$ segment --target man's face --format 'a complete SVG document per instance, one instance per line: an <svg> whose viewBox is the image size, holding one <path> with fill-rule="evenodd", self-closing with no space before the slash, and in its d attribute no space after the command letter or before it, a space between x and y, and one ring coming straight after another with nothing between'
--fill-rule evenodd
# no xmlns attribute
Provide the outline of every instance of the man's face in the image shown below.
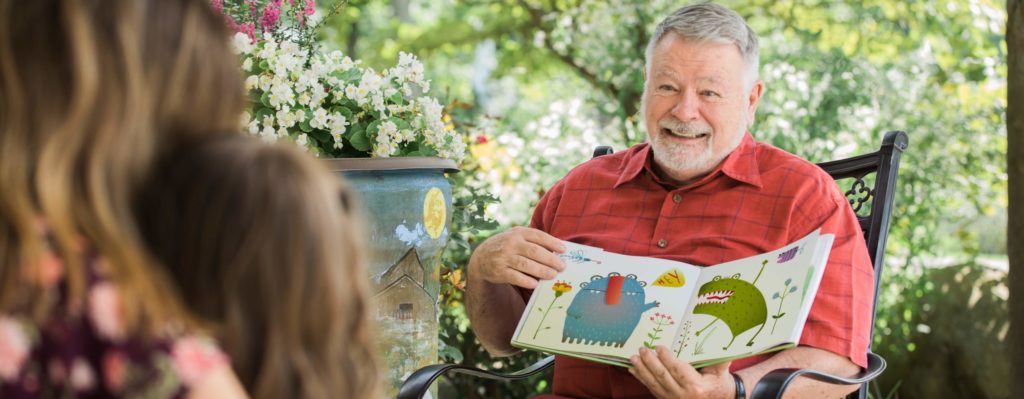
<svg viewBox="0 0 1024 399"><path fill-rule="evenodd" d="M753 119L757 104L763 89L763 82L757 81L749 90L744 86L746 66L737 47L732 44L704 43L687 40L670 33L663 38L653 50L647 71L643 110L648 136L651 143L656 169L661 175L677 183L688 183L709 173L738 145Z"/></svg>

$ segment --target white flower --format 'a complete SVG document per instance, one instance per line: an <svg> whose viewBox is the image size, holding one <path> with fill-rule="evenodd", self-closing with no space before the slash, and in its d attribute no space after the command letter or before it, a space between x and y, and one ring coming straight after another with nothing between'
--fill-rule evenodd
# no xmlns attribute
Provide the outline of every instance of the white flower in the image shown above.
<svg viewBox="0 0 1024 399"><path fill-rule="evenodd" d="M350 69L355 65L353 61L348 57L346 55L341 61L339 66L340 66L342 71L346 71Z"/></svg>
<svg viewBox="0 0 1024 399"><path fill-rule="evenodd" d="M251 58L248 57L243 61L242 65L242 69L245 71L251 71L253 62Z"/></svg>
<svg viewBox="0 0 1024 399"><path fill-rule="evenodd" d="M232 44L236 53L246 55L250 54L254 48L252 41L245 33L239 32L233 36Z"/></svg>
<svg viewBox="0 0 1024 399"><path fill-rule="evenodd" d="M376 73L371 69L366 69L361 77L360 88L365 88L369 92L373 92L379 90L384 80Z"/></svg>
<svg viewBox="0 0 1024 399"><path fill-rule="evenodd" d="M314 128L321 129L327 129L329 121L328 113L325 109L321 108L317 108L313 113L313 117L310 121L310 125Z"/></svg>
<svg viewBox="0 0 1024 399"><path fill-rule="evenodd" d="M245 83L245 90L250 91L258 86L260 82L260 76L255 75L251 75L246 78Z"/></svg>
<svg viewBox="0 0 1024 399"><path fill-rule="evenodd" d="M340 145L341 136L346 132L348 123L346 119L343 115L337 114L333 114L330 118L330 133L336 142L336 145Z"/></svg>
<svg viewBox="0 0 1024 399"><path fill-rule="evenodd" d="M309 141L308 136L304 133L299 133L295 141L295 143L306 151L308 152L310 148L309 147Z"/></svg>
<svg viewBox="0 0 1024 399"><path fill-rule="evenodd" d="M290 85L283 83L275 83L270 92L269 103L275 108L279 107L283 104L294 104L295 100L295 95Z"/></svg>
<svg viewBox="0 0 1024 399"><path fill-rule="evenodd" d="M265 35L265 41L262 48L258 53L258 58L264 59L269 61L276 58L277 45L272 36L268 38Z"/></svg>
<svg viewBox="0 0 1024 399"><path fill-rule="evenodd" d="M295 125L296 119L292 113L290 112L290 108L286 105L277 111L276 115L277 121L279 126L283 128L289 128Z"/></svg>

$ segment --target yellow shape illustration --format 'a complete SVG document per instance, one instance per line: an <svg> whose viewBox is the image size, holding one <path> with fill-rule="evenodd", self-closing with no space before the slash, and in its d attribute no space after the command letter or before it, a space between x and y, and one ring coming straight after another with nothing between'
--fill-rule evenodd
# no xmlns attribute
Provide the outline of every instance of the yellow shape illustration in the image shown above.
<svg viewBox="0 0 1024 399"><path fill-rule="evenodd" d="M436 239L440 237L445 226L446 213L446 209L443 192L437 187L430 189L426 194L424 201L423 212L424 226L426 231L431 238Z"/></svg>
<svg viewBox="0 0 1024 399"><path fill-rule="evenodd" d="M654 286L671 287L681 287L685 285L685 278L682 272L677 269L673 269L664 273L656 279L653 284Z"/></svg>

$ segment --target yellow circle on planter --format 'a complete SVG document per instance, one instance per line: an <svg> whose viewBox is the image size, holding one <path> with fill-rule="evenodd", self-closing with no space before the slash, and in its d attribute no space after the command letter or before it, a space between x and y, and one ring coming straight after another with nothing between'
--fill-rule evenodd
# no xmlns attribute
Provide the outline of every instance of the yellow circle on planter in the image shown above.
<svg viewBox="0 0 1024 399"><path fill-rule="evenodd" d="M445 226L446 212L446 208L443 194L441 190L435 187L430 189L426 194L423 207L424 217L424 226L426 231L431 238L436 239L441 235Z"/></svg>

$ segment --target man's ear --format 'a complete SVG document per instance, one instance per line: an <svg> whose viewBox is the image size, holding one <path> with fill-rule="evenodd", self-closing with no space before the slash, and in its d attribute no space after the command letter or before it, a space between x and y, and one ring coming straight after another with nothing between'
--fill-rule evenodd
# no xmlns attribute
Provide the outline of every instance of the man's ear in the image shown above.
<svg viewBox="0 0 1024 399"><path fill-rule="evenodd" d="M764 91L764 82L760 80L754 81L754 83L748 95L748 128L753 125L757 107Z"/></svg>

